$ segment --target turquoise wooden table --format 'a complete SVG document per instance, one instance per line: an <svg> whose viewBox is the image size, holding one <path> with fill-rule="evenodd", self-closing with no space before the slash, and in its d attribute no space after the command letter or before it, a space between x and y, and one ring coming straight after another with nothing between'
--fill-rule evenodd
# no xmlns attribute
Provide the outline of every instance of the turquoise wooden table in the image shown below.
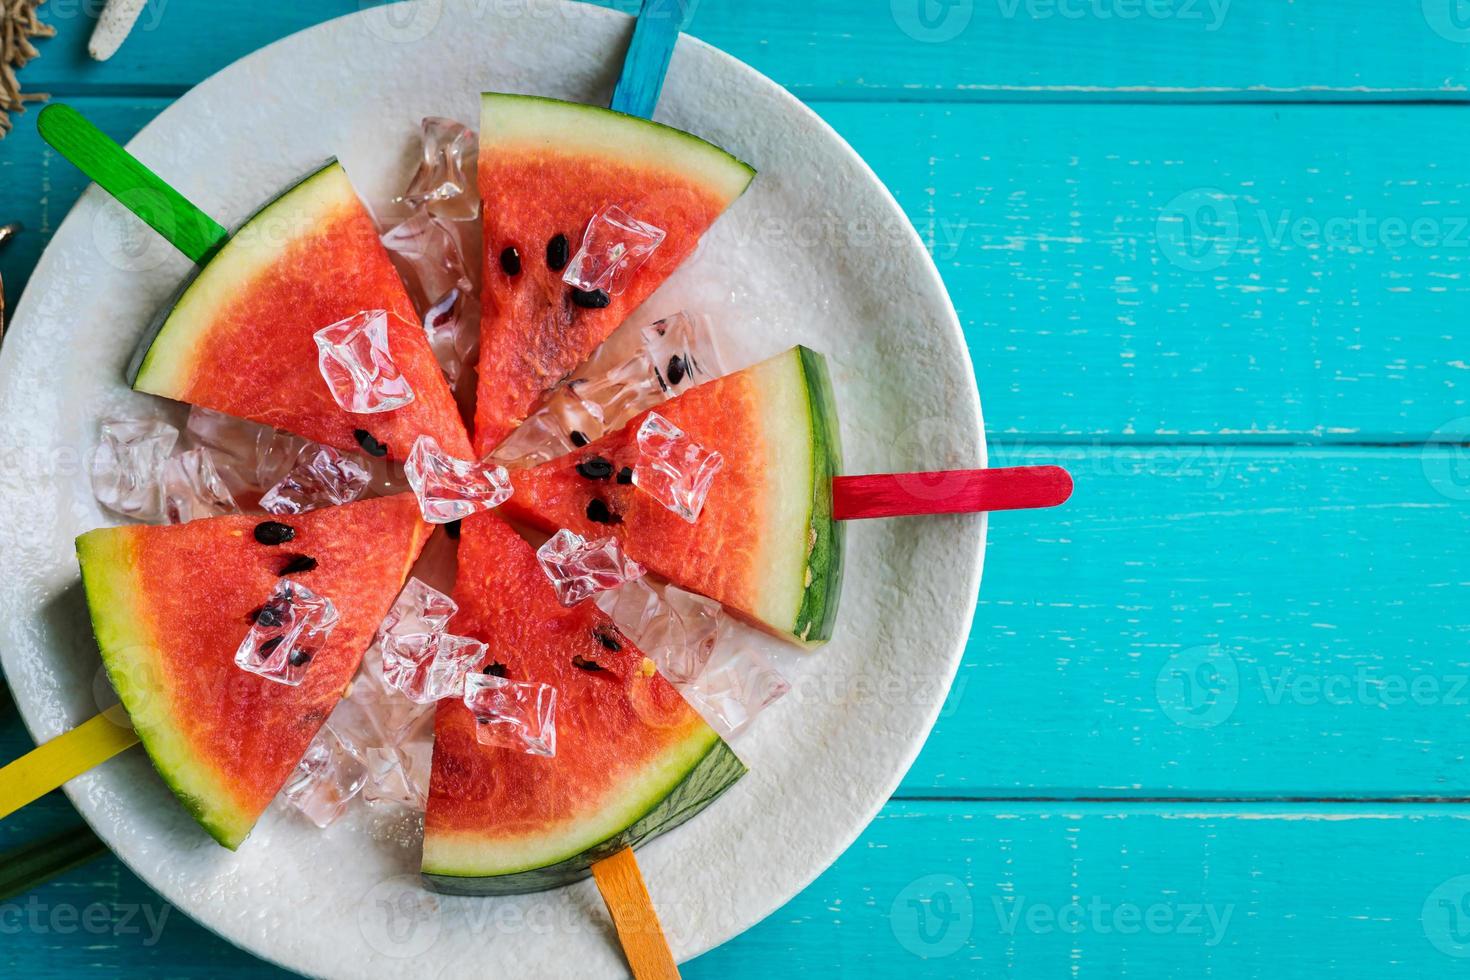
<svg viewBox="0 0 1470 980"><path fill-rule="evenodd" d="M1470 547L1470 173L1464 105L1470 81L1470 24L1454 0L866 0L703 0L690 31L757 67L811 104L867 158L907 210L947 280L971 344L997 465L1064 460L1077 475L1077 495L1064 511L996 517L974 631L951 698L922 756L873 825L832 869L760 926L687 966L689 977L788 975L1168 977L1446 976L1470 972ZM111 63L87 62L88 4L55 0L46 8L61 32L22 76L28 88L60 94L123 140L207 74L275 38L362 6L357 0L150 0L136 33ZM259 976L271 971L193 924L108 857L0 906L0 963L9 975ZM9 303L84 181L37 140L30 116L0 146L0 221L21 220L30 230L0 254ZM78 820L56 794L0 827L3 850ZM0 711L0 759L18 756L30 743L10 706Z"/></svg>

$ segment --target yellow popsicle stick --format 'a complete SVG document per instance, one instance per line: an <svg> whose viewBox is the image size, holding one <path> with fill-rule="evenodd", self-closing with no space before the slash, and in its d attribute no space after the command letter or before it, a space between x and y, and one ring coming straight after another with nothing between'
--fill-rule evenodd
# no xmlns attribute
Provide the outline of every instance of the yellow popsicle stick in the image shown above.
<svg viewBox="0 0 1470 980"><path fill-rule="evenodd" d="M74 778L138 743L139 739L121 707L115 707L98 715L74 729L43 744L24 756L0 769L0 820Z"/></svg>
<svg viewBox="0 0 1470 980"><path fill-rule="evenodd" d="M632 849L626 848L616 854L593 864L592 871L602 897L609 910L629 965L636 980L679 980L680 975L655 910Z"/></svg>

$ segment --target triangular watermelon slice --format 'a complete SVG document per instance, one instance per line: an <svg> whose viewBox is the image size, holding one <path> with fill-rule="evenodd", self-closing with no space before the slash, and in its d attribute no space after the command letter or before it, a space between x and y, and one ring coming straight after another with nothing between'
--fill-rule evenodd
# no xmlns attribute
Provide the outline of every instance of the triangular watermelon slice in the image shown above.
<svg viewBox="0 0 1470 980"><path fill-rule="evenodd" d="M461 700L446 699L438 705L430 793L426 812L423 872L437 889L456 894L514 894L557 887L586 877L593 862L657 836L690 819L746 773L742 762L656 671L648 660L590 600L568 609L559 602L530 545L495 515L478 515L463 522L456 600L461 608L449 629L481 639L491 647L488 666L509 679L549 684L557 689L555 757L543 757L479 743L476 719Z"/></svg>
<svg viewBox="0 0 1470 980"><path fill-rule="evenodd" d="M92 531L78 538L77 549L94 629L110 679L157 770L201 825L225 847L236 849L281 788L341 696L430 534L411 495L400 495L284 518L295 536L283 545L262 544L255 533L266 517L228 516L171 526L125 526ZM291 574L291 580L333 601L340 618L324 647L314 655L300 686L290 687L245 671L234 663L236 650L251 628L252 618L274 589L286 564L300 554L316 560L316 568Z"/></svg>
<svg viewBox="0 0 1470 980"><path fill-rule="evenodd" d="M700 385L652 409L706 449L717 450L724 457L697 522L692 525L629 482L624 469L634 467L639 453L635 435L648 413L639 414L622 429L565 456L510 475L516 492L502 511L549 532L566 527L589 539L615 535L628 555L675 584L714 599L755 624L813 646L832 637L842 579L843 526L832 518L832 480L842 466L837 419L824 358L800 346L748 369ZM606 465L581 466L595 457L609 462L614 476L605 479Z"/></svg>
<svg viewBox="0 0 1470 980"><path fill-rule="evenodd" d="M374 223L339 163L332 162L283 193L249 220L189 283L139 354L132 379L135 389L270 425L348 452L406 458L417 435L433 434L447 452L465 459L472 455L465 426L407 292L380 240ZM389 354L414 391L414 402L392 412L352 414L339 407L319 372L315 331L369 309L389 311Z"/></svg>
<svg viewBox="0 0 1470 980"><path fill-rule="evenodd" d="M482 455L494 449L527 415L543 395L574 369L693 252L706 228L747 188L755 171L725 151L679 130L602 108L530 96L484 94L477 176L482 197L485 239L480 372L475 440ZM620 206L634 218L665 230L666 238L622 292L600 309L578 303L562 277L567 254L577 252L590 217L610 205Z"/></svg>

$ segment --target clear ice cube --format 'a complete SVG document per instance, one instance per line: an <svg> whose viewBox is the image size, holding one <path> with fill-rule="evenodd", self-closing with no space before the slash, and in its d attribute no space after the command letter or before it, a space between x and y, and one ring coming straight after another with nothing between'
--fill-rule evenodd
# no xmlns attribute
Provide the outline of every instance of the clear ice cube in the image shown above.
<svg viewBox="0 0 1470 980"><path fill-rule="evenodd" d="M307 441L263 425L195 406L191 408L187 424L187 433L193 442L209 450L218 471L233 495L262 494L281 481L296 463L301 451L309 445Z"/></svg>
<svg viewBox="0 0 1470 980"><path fill-rule="evenodd" d="M617 205L608 205L591 218L584 233L582 244L568 264L563 275L563 282L585 291L601 290L615 296L623 292L636 272L663 242L666 236L665 230L634 218Z"/></svg>
<svg viewBox="0 0 1470 980"><path fill-rule="evenodd" d="M329 598L320 596L298 583L280 579L265 603L255 612L249 632L238 648L235 657L236 666L271 681L296 687L302 682L313 658L323 649L339 618L335 607Z"/></svg>
<svg viewBox="0 0 1470 980"><path fill-rule="evenodd" d="M470 295L474 295L459 229L451 222L435 216L425 209L420 209L381 236L381 242L407 269L410 282L422 309L440 301L455 288Z"/></svg>
<svg viewBox="0 0 1470 980"><path fill-rule="evenodd" d="M280 515L298 514L323 507L343 505L361 499L369 484L372 475L363 465L329 447L314 444L302 450L294 467L260 499L260 506L267 512Z"/></svg>
<svg viewBox="0 0 1470 980"><path fill-rule="evenodd" d="M681 312L642 328L643 348L651 360L656 379L664 398L672 397L702 382L722 375L725 371L722 355L708 317Z"/></svg>
<svg viewBox="0 0 1470 980"><path fill-rule="evenodd" d="M179 437L178 429L162 421L150 419L108 419L101 422L99 442L91 460L91 482L97 500L106 508L120 515L148 522L157 522L164 512L161 485L162 470Z"/></svg>
<svg viewBox="0 0 1470 980"><path fill-rule="evenodd" d="M448 622L458 611L458 607L452 598L416 577L409 579L379 628L379 637L442 633L447 627Z"/></svg>
<svg viewBox="0 0 1470 980"><path fill-rule="evenodd" d="M639 453L633 472L633 484L690 524L697 521L714 478L724 463L721 454L704 448L690 439L682 430L655 412L649 412L636 434Z"/></svg>
<svg viewBox="0 0 1470 980"><path fill-rule="evenodd" d="M432 710L422 709L415 717L412 723L389 744L373 745L363 753L368 773L361 795L365 802L374 806L387 803L404 805L417 810L424 810L427 800L433 749L434 714Z"/></svg>
<svg viewBox="0 0 1470 980"><path fill-rule="evenodd" d="M472 365L476 363L479 340L480 308L472 290L456 285L430 306L424 315L424 330L435 356L452 387L457 387Z"/></svg>
<svg viewBox="0 0 1470 980"><path fill-rule="evenodd" d="M327 723L320 729L283 789L283 796L318 827L324 829L336 821L367 782L368 770L361 755Z"/></svg>
<svg viewBox="0 0 1470 980"><path fill-rule="evenodd" d="M673 586L666 586L662 606L637 640L638 646L652 659L666 678L674 684L686 684L694 681L706 667L715 649L717 638L724 622L720 603Z"/></svg>
<svg viewBox="0 0 1470 980"><path fill-rule="evenodd" d="M651 624L664 608L662 599L645 578L640 577L626 582L616 588L598 593L595 599L597 606L610 617L623 633L632 638L641 650L644 645L643 637Z"/></svg>
<svg viewBox="0 0 1470 980"><path fill-rule="evenodd" d="M512 492L508 475L504 468L492 463L461 460L444 453L433 436L419 435L404 466L407 478L417 497L424 520L430 523L445 524L497 507L510 497Z"/></svg>
<svg viewBox="0 0 1470 980"><path fill-rule="evenodd" d="M556 751L555 709L557 698L557 688L542 683L521 681L480 673L466 674L463 698L466 705L475 716L477 741L482 745L553 758Z"/></svg>
<svg viewBox="0 0 1470 980"><path fill-rule="evenodd" d="M161 477L164 520L171 524L181 524L195 520L240 512L229 489L215 467L212 457L206 449L198 448L169 458L163 464Z"/></svg>
<svg viewBox="0 0 1470 980"><path fill-rule="evenodd" d="M346 411L357 414L375 414L400 408L414 401L414 392L392 359L389 344L389 317L393 315L382 309L361 312L317 331L314 336L318 349L318 364L320 372L338 405Z"/></svg>
<svg viewBox="0 0 1470 980"><path fill-rule="evenodd" d="M467 221L478 217L479 204L475 179L478 138L477 133L457 121L438 117L425 117L422 121L420 165L406 190L395 202L414 208L426 207L431 214L457 221Z"/></svg>
<svg viewBox="0 0 1470 980"><path fill-rule="evenodd" d="M769 660L757 650L735 647L730 641L716 644L713 654L697 678L680 686L681 691L723 737L732 738L743 732L759 713L790 691L790 685Z"/></svg>
<svg viewBox="0 0 1470 980"><path fill-rule="evenodd" d="M453 695L462 689L464 675L479 665L487 650L486 644L468 637L440 632L385 636L382 642L382 666L385 681L415 703L428 704Z"/></svg>
<svg viewBox="0 0 1470 980"><path fill-rule="evenodd" d="M567 606L573 606L603 590L612 589L643 575L645 568L624 555L617 540L611 537L589 541L567 529L561 529L538 549L537 558L562 603Z"/></svg>
<svg viewBox="0 0 1470 980"><path fill-rule="evenodd" d="M490 458L498 462L527 466L557 458L574 448L568 434L552 415L545 411L539 411L533 414L493 451Z"/></svg>

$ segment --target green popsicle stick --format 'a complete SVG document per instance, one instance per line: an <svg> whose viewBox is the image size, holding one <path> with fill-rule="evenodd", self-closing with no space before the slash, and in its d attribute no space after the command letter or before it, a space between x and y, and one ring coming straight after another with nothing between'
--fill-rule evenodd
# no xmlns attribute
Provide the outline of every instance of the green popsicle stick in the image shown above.
<svg viewBox="0 0 1470 980"><path fill-rule="evenodd" d="M230 234L223 227L176 191L73 108L65 104L53 103L39 112L37 127L43 139L125 207L196 263L204 263L225 243Z"/></svg>

